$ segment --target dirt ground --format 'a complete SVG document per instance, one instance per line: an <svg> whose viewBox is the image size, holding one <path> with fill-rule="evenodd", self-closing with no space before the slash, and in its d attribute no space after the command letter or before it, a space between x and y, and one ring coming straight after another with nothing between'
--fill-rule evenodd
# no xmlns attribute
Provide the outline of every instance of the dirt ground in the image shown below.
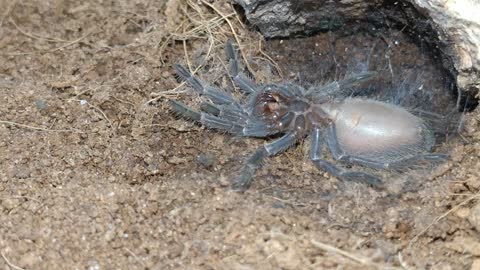
<svg viewBox="0 0 480 270"><path fill-rule="evenodd" d="M247 155L265 140L234 138L173 117L168 106L168 99L174 98L195 106L198 98L183 87L178 88L172 65L178 62L195 67L202 64L197 73L206 80L228 87L230 83L225 77L223 43L235 33L244 46L243 54L250 63L252 72L260 81L275 78L301 80L305 69L315 69L315 64L293 64L292 59L303 61L278 40L266 42L241 23L228 2L213 2L215 9L207 7L206 1L190 2L188 7L181 1L82 1L64 0L32 1L0 0L0 172L0 269L385 269L480 269L480 206L477 202L480 185L480 110L476 109L464 115L465 129L458 137L438 146L451 154L451 158L428 173L400 175L392 178L386 190L377 190L359 183L344 183L316 169L307 159L308 146L303 144L269 160L258 173L251 188L244 193L232 191L228 185ZM308 45L320 47L319 56L328 54L325 35L296 42L297 51ZM194 22L213 18L201 33ZM379 55L384 56L387 42L379 46ZM193 15L196 7L202 9L205 17ZM321 67L318 77L330 73ZM436 73L427 71L428 78L435 78ZM432 85L446 83L431 79ZM341 44L356 44L344 39ZM401 56L403 61L416 61ZM412 65L412 70L425 62ZM185 17L193 24L184 24ZM407 55L400 50L397 55Z"/></svg>

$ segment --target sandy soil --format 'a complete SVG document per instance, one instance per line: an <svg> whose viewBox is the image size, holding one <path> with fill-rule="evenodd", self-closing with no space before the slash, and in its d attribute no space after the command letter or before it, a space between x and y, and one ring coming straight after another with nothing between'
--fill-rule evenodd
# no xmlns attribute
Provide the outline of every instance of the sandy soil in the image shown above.
<svg viewBox="0 0 480 270"><path fill-rule="evenodd" d="M225 87L229 82L221 76L222 45L229 35L219 35L211 49L208 37L172 37L172 33L181 29L185 14L179 1L76 1L70 0L30 1L0 0L0 201L0 269L373 269L390 267L400 269L466 269L480 267L480 204L476 204L480 183L480 115L477 109L465 115L465 130L460 137L440 146L451 153L451 159L427 174L414 178L417 184L407 190L392 183L387 190L376 190L361 184L343 183L317 170L307 159L307 146L303 144L271 159L259 172L251 188L244 193L230 191L229 184L245 157L265 141L260 139L242 139L215 132L172 116L168 108L168 97L194 104L199 100L178 86L171 64L186 61L185 52L190 56L190 65L205 64L198 74ZM272 63L263 53L247 54L258 45L259 37L230 16L239 37L245 44L245 54L260 81L279 76ZM287 68L283 64L277 40L263 45L277 62L285 77L302 71L295 64ZM226 15L233 11L228 4L216 2L215 6ZM220 18L216 12L199 4L207 16ZM218 19L219 27L230 28L222 19ZM270 67L271 75L264 75L266 67Z"/></svg>

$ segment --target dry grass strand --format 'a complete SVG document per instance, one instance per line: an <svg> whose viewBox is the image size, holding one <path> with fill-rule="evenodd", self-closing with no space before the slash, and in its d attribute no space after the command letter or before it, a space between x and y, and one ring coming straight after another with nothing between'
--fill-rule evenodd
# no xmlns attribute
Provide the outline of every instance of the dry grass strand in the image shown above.
<svg viewBox="0 0 480 270"><path fill-rule="evenodd" d="M25 269L18 266L10 262L6 256L5 256L3 252L4 251L0 252L0 254L8 266L13 269L18 270L25 270Z"/></svg>
<svg viewBox="0 0 480 270"><path fill-rule="evenodd" d="M431 223L425 228L411 239L409 243L407 248L410 249L413 244L419 239L419 237L426 233L430 228L439 222L453 212L457 211L458 210L465 205L474 200L480 198L480 193L478 193L464 200L444 213L438 217Z"/></svg>
<svg viewBox="0 0 480 270"><path fill-rule="evenodd" d="M340 255L358 263L362 265L372 267L378 269L387 269L396 270L403 269L397 267L389 266L373 262L368 258L360 255L354 254L338 248L312 239L311 241L312 245L324 251L329 252Z"/></svg>
<svg viewBox="0 0 480 270"><path fill-rule="evenodd" d="M49 132L69 132L80 133L84 133L84 132L79 130L73 129L50 129L42 127L33 126L19 123L15 122L9 121L0 120L0 124L2 124L19 127L27 129L42 131Z"/></svg>

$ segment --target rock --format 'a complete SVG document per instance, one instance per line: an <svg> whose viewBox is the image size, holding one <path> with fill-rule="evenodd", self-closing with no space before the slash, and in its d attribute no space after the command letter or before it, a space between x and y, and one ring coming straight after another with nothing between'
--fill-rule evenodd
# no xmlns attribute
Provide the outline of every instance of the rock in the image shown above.
<svg viewBox="0 0 480 270"><path fill-rule="evenodd" d="M459 74L457 76L457 84L463 90L467 90L474 87L477 91L480 87L480 72L478 71L480 67L480 16L477 15L480 8L480 2L468 0L450 1L443 1L437 0L433 1L427 0L416 0L412 3L420 9L425 10L427 14L435 24L438 32L443 34L439 34L440 42L445 44L453 53L452 57L456 69Z"/></svg>
<svg viewBox="0 0 480 270"><path fill-rule="evenodd" d="M273 1L253 0L236 0L242 7L248 20L257 27L264 36L268 38L279 37L286 37L298 34L309 34L321 30L329 30L334 29L346 24L347 21L361 19L365 17L368 10L372 8L378 8L382 1L362 1L358 0L346 1L340 4L333 1L323 0L318 1L302 0L277 0Z"/></svg>

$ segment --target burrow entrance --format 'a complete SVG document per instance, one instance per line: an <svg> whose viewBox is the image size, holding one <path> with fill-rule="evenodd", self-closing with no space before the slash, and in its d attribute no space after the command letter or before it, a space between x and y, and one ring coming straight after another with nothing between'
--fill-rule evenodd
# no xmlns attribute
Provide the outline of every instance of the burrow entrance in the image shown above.
<svg viewBox="0 0 480 270"><path fill-rule="evenodd" d="M293 80L304 85L315 84L338 79L347 74L368 71L374 71L379 74L367 84L358 85L363 88L362 94L369 98L382 99L444 119L448 117L448 121L441 122L442 133L452 133L457 129L462 113L473 110L478 104L474 91L462 92L457 88L455 80L455 71L447 44L439 38L440 34L436 32L428 18L416 10L414 6L408 2L388 1L367 7L363 12L363 17L359 19L358 10L349 10L337 3L318 3L313 5L307 1L295 1L295 6L288 1L284 1L289 8L306 18L304 31L298 31L298 27L295 23L272 27L268 26L268 17L262 21L261 17L254 20L260 30L268 35L267 50L278 65L282 77L287 80ZM320 9L332 9L328 16L314 24L307 21L317 16ZM272 24L280 23L272 18ZM290 36L284 37L285 32Z"/></svg>

